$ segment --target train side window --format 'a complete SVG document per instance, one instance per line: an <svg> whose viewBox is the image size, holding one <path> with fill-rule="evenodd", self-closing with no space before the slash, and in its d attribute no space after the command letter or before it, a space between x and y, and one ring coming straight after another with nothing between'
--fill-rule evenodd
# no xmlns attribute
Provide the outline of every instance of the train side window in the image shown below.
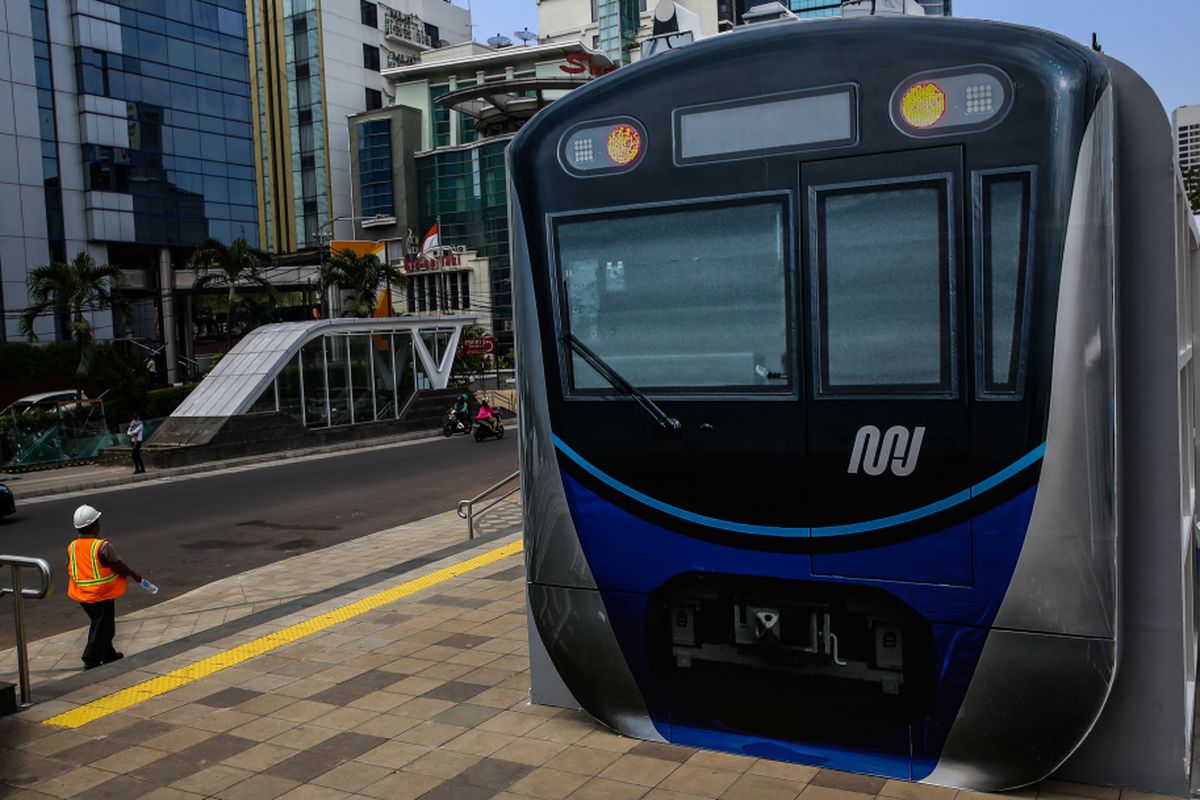
<svg viewBox="0 0 1200 800"><path fill-rule="evenodd" d="M954 350L954 295L949 207L950 176L940 175L846 185L811 187L809 207L813 266L813 325L817 350L814 367L816 385L821 396L887 395L953 396L957 389Z"/></svg>
<svg viewBox="0 0 1200 800"><path fill-rule="evenodd" d="M554 233L562 290L563 326L635 387L673 391L731 392L784 391L791 387L786 216L784 199L758 197L749 200L681 205L565 217L555 220ZM610 394L612 386L578 355L565 349L569 392Z"/></svg>
<svg viewBox="0 0 1200 800"><path fill-rule="evenodd" d="M978 335L976 345L976 383L978 397L1020 397L1023 391L1028 311L1028 281L1031 228L1030 220L1032 183L1032 170L976 173L974 177L976 204L975 226L976 317Z"/></svg>

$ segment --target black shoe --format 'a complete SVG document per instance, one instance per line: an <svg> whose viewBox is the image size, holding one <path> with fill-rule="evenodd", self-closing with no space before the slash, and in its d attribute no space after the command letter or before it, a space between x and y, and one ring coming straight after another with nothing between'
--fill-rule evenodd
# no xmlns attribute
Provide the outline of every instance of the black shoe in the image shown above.
<svg viewBox="0 0 1200 800"><path fill-rule="evenodd" d="M101 661L101 664L106 664L114 662L119 660L124 657L123 653L115 651L106 658Z"/></svg>
<svg viewBox="0 0 1200 800"><path fill-rule="evenodd" d="M85 671L88 670L93 669L101 665L102 662L97 661L91 662L84 660L83 662Z"/></svg>

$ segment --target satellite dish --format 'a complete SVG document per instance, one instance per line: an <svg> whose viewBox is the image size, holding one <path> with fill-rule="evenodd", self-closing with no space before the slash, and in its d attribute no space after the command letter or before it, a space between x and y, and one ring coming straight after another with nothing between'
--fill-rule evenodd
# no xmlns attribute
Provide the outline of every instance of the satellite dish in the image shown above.
<svg viewBox="0 0 1200 800"><path fill-rule="evenodd" d="M523 43L527 45L531 42L537 43L538 39L537 34L531 31L527 27L522 30L514 32L514 36L522 41Z"/></svg>
<svg viewBox="0 0 1200 800"><path fill-rule="evenodd" d="M509 38L501 35L498 33L487 40L487 44L495 48L500 48L509 46L513 43Z"/></svg>

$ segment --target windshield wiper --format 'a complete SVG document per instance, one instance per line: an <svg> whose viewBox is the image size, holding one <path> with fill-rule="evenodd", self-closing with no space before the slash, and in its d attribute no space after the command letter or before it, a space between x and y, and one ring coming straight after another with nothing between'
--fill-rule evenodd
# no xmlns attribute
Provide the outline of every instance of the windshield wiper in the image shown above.
<svg viewBox="0 0 1200 800"><path fill-rule="evenodd" d="M682 430L682 425L679 420L666 413L643 392L634 386L604 361L571 332L567 332L561 337L571 350L579 355L603 378L612 386L620 392L631 397L654 419L659 434L669 436L678 436Z"/></svg>

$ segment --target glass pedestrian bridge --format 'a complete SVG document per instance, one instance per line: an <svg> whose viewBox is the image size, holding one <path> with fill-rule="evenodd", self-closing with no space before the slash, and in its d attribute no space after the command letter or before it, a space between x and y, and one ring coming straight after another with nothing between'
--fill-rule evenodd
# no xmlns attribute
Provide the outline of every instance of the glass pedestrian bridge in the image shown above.
<svg viewBox="0 0 1200 800"><path fill-rule="evenodd" d="M446 389L463 328L477 322L474 315L453 316L398 318L350 318L271 324L253 330L228 352L169 418L183 423L189 418L215 419L258 414L286 414L310 430L400 420L419 391Z"/></svg>

